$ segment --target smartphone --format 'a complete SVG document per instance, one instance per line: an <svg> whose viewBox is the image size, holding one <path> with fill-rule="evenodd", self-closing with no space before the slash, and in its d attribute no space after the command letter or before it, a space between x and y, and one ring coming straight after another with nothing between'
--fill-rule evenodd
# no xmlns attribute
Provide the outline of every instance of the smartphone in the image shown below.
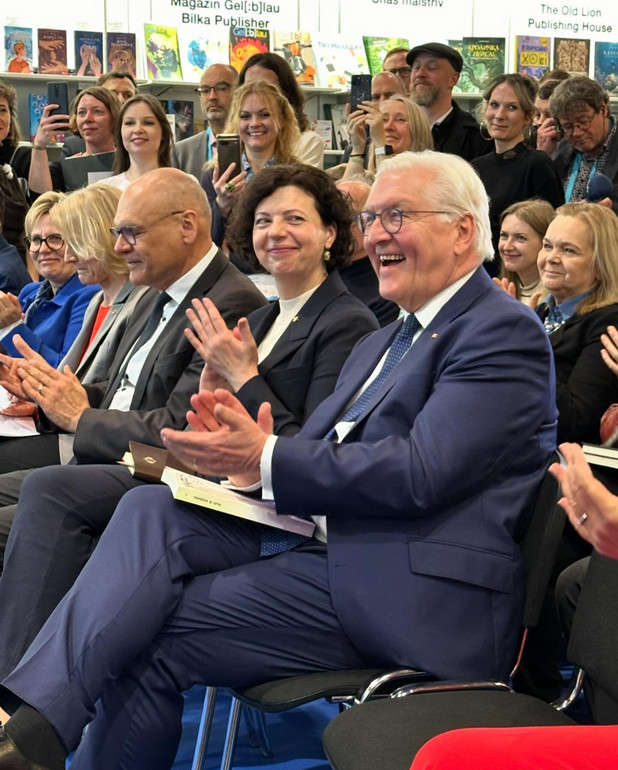
<svg viewBox="0 0 618 770"><path fill-rule="evenodd" d="M357 109L361 102L366 101L371 101L371 90L372 76L368 74L356 74L351 76L351 89L350 102L351 112Z"/></svg>
<svg viewBox="0 0 618 770"><path fill-rule="evenodd" d="M219 178L228 169L232 162L236 164L232 176L235 176L241 172L240 145L240 138L238 134L223 134L221 133L217 135L217 162L219 170Z"/></svg>
<svg viewBox="0 0 618 770"><path fill-rule="evenodd" d="M62 114L67 116L69 113L68 87L66 82L48 82L47 87L47 92L48 104L56 104L60 106L50 112L50 115Z"/></svg>

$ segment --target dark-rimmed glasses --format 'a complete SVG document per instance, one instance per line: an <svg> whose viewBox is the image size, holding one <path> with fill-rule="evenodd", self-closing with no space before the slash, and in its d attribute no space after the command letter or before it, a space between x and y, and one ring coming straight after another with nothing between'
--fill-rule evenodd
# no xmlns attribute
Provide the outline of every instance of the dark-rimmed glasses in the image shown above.
<svg viewBox="0 0 618 770"><path fill-rule="evenodd" d="M400 67L390 68L386 68L385 71L386 71L399 76L402 78L405 78L411 75L412 70L412 66L402 66Z"/></svg>
<svg viewBox="0 0 618 770"><path fill-rule="evenodd" d="M117 239L121 236L130 246L135 246L137 237L145 232L149 228L167 218L175 215L184 213L184 210L178 210L166 214L145 225L123 226L118 228L114 227L110 227L110 233Z"/></svg>
<svg viewBox="0 0 618 770"><path fill-rule="evenodd" d="M450 214L451 212L444 211L422 210L401 210L397 208L388 208L378 213L363 211L356 216L356 222L359 229L363 234L367 233L378 217L384 230L390 234L395 234L399 232L403 223L404 216L411 217L418 215L431 214Z"/></svg>
<svg viewBox="0 0 618 770"><path fill-rule="evenodd" d="M600 111L592 113L592 116L586 116L578 120L571 122L566 122L556 121L558 132L567 135L571 135L576 130L583 132L589 129L590 126Z"/></svg>
<svg viewBox="0 0 618 770"><path fill-rule="evenodd" d="M209 92L214 92L217 94L223 94L228 92L231 88L230 84L224 82L220 82L212 86L203 85L199 86L194 89L197 93L201 95L206 95L211 93Z"/></svg>
<svg viewBox="0 0 618 770"><path fill-rule="evenodd" d="M24 238L24 244L28 250L34 253L39 252L43 243L52 251L59 251L64 247L65 242L61 235L57 233L53 233L44 238L37 235Z"/></svg>

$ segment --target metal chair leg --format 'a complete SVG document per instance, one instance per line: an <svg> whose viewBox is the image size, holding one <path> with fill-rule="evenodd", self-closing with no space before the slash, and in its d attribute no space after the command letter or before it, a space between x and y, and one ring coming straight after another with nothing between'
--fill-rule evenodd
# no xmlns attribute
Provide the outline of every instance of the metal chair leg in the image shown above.
<svg viewBox="0 0 618 770"><path fill-rule="evenodd" d="M231 770L237 737L238 727L242 704L236 698L232 697L228 722L220 770Z"/></svg>
<svg viewBox="0 0 618 770"><path fill-rule="evenodd" d="M214 712L217 694L217 688L213 687L207 687L203 704L195 750L192 765L192 770L203 770L205 765L208 743L212 726Z"/></svg>

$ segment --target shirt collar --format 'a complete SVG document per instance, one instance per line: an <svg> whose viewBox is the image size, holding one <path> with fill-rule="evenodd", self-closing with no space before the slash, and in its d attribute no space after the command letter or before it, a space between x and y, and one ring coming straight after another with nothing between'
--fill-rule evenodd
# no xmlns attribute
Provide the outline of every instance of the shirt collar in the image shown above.
<svg viewBox="0 0 618 770"><path fill-rule="evenodd" d="M416 317L422 329L426 329L440 311L447 303L463 286L472 276L478 268L475 268L463 276L453 283L448 286L427 302L425 305L415 312ZM409 314L405 311L403 311L404 319Z"/></svg>
<svg viewBox="0 0 618 770"><path fill-rule="evenodd" d="M190 289L199 277L206 269L218 252L218 248L214 243L204 257L194 266L168 287L165 290L170 297L177 305L182 302Z"/></svg>

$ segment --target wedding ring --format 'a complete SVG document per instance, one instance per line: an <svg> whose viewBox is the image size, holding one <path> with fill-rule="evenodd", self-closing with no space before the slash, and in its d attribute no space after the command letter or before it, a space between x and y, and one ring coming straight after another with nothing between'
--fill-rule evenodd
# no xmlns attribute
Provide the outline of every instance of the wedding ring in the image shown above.
<svg viewBox="0 0 618 770"><path fill-rule="evenodd" d="M229 182L225 185L225 190L230 193L234 191L235 190L235 186L233 183Z"/></svg>
<svg viewBox="0 0 618 770"><path fill-rule="evenodd" d="M41 393L42 393L43 387L44 387L42 383L40 385L39 383L38 392Z"/></svg>
<svg viewBox="0 0 618 770"><path fill-rule="evenodd" d="M583 526L588 518L588 517L587 513L583 513L578 519L577 522L577 526L579 527Z"/></svg>

